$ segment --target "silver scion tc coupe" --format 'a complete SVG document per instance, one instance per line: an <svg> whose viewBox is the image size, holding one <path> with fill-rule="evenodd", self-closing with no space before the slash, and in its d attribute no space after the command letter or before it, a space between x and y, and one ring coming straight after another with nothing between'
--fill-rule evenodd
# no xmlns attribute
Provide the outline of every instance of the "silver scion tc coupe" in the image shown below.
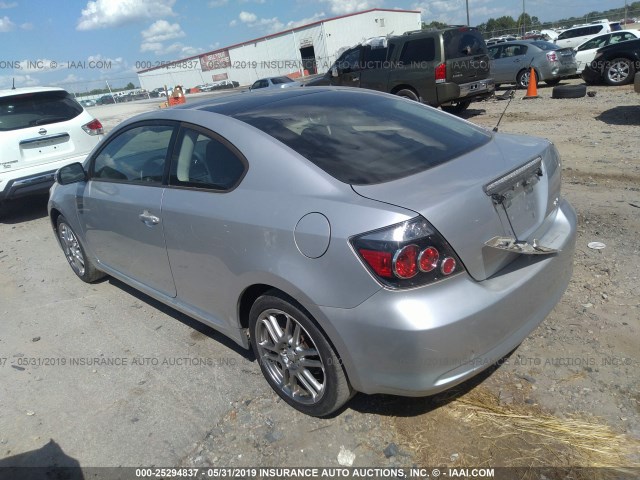
<svg viewBox="0 0 640 480"><path fill-rule="evenodd" d="M561 166L557 149L546 140L491 132L417 102L373 91L346 88L316 87L226 96L178 108L155 111L131 118L115 128L85 161L59 169L49 202L50 221L73 272L88 283L108 274L224 333L244 348L252 348L269 385L291 406L310 415L325 416L342 406L356 391L411 396L430 395L456 385L491 365L519 345L559 301L571 277L576 221L574 210L561 195Z"/></svg>

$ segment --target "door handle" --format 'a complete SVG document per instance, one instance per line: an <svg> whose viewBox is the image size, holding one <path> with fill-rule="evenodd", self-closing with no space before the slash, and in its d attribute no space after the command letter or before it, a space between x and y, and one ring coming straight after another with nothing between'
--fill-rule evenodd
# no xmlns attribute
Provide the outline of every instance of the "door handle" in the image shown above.
<svg viewBox="0 0 640 480"><path fill-rule="evenodd" d="M149 213L148 210L144 210L139 216L139 219L144 223L149 226L155 225L159 223L160 222L160 218L156 216Z"/></svg>
<svg viewBox="0 0 640 480"><path fill-rule="evenodd" d="M359 75L358 77L352 77L351 81L352 80L354 82L356 82L360 80L360 79Z"/></svg>

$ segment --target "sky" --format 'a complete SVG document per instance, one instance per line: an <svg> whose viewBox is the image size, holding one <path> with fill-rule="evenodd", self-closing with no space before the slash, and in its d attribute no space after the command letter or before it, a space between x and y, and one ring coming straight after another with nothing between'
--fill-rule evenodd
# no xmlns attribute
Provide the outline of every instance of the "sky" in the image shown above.
<svg viewBox="0 0 640 480"><path fill-rule="evenodd" d="M183 58L316 21L372 8L419 10L425 22L436 20L453 24L466 24L465 0L90 0L67 0L63 2L47 0L0 0L0 88L10 88L14 78L16 86L57 85L78 93L105 87L107 80L112 87L124 87L129 81L138 85L136 71L166 61ZM591 11L622 7L625 0L525 0L525 12L544 21L583 15ZM519 0L468 0L472 26L503 15L517 17L522 11L523 2Z"/></svg>

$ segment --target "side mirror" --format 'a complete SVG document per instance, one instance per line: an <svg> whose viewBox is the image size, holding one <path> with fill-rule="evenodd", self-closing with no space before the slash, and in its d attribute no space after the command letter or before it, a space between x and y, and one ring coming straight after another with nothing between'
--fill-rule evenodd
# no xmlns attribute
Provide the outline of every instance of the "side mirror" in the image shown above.
<svg viewBox="0 0 640 480"><path fill-rule="evenodd" d="M87 174L84 169L83 164L76 162L62 167L56 171L55 176L55 181L61 185L65 185L75 183L82 182L87 180Z"/></svg>
<svg viewBox="0 0 640 480"><path fill-rule="evenodd" d="M339 76L338 69L334 64L331 69L331 76L335 78L337 78Z"/></svg>

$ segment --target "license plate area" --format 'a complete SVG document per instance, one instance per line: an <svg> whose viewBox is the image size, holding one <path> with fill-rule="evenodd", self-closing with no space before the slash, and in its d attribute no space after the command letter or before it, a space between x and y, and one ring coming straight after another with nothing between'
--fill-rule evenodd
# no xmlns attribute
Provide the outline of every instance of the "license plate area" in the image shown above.
<svg viewBox="0 0 640 480"><path fill-rule="evenodd" d="M70 150L70 137L67 133L43 138L36 138L24 140L20 142L20 150L24 159L28 159L59 154Z"/></svg>
<svg viewBox="0 0 640 480"><path fill-rule="evenodd" d="M507 235L519 240L523 239L538 226L543 219L544 213L546 189L539 183L543 175L542 168L542 159L538 157L519 168L491 182L484 187L485 193L491 197L497 213L500 217Z"/></svg>

